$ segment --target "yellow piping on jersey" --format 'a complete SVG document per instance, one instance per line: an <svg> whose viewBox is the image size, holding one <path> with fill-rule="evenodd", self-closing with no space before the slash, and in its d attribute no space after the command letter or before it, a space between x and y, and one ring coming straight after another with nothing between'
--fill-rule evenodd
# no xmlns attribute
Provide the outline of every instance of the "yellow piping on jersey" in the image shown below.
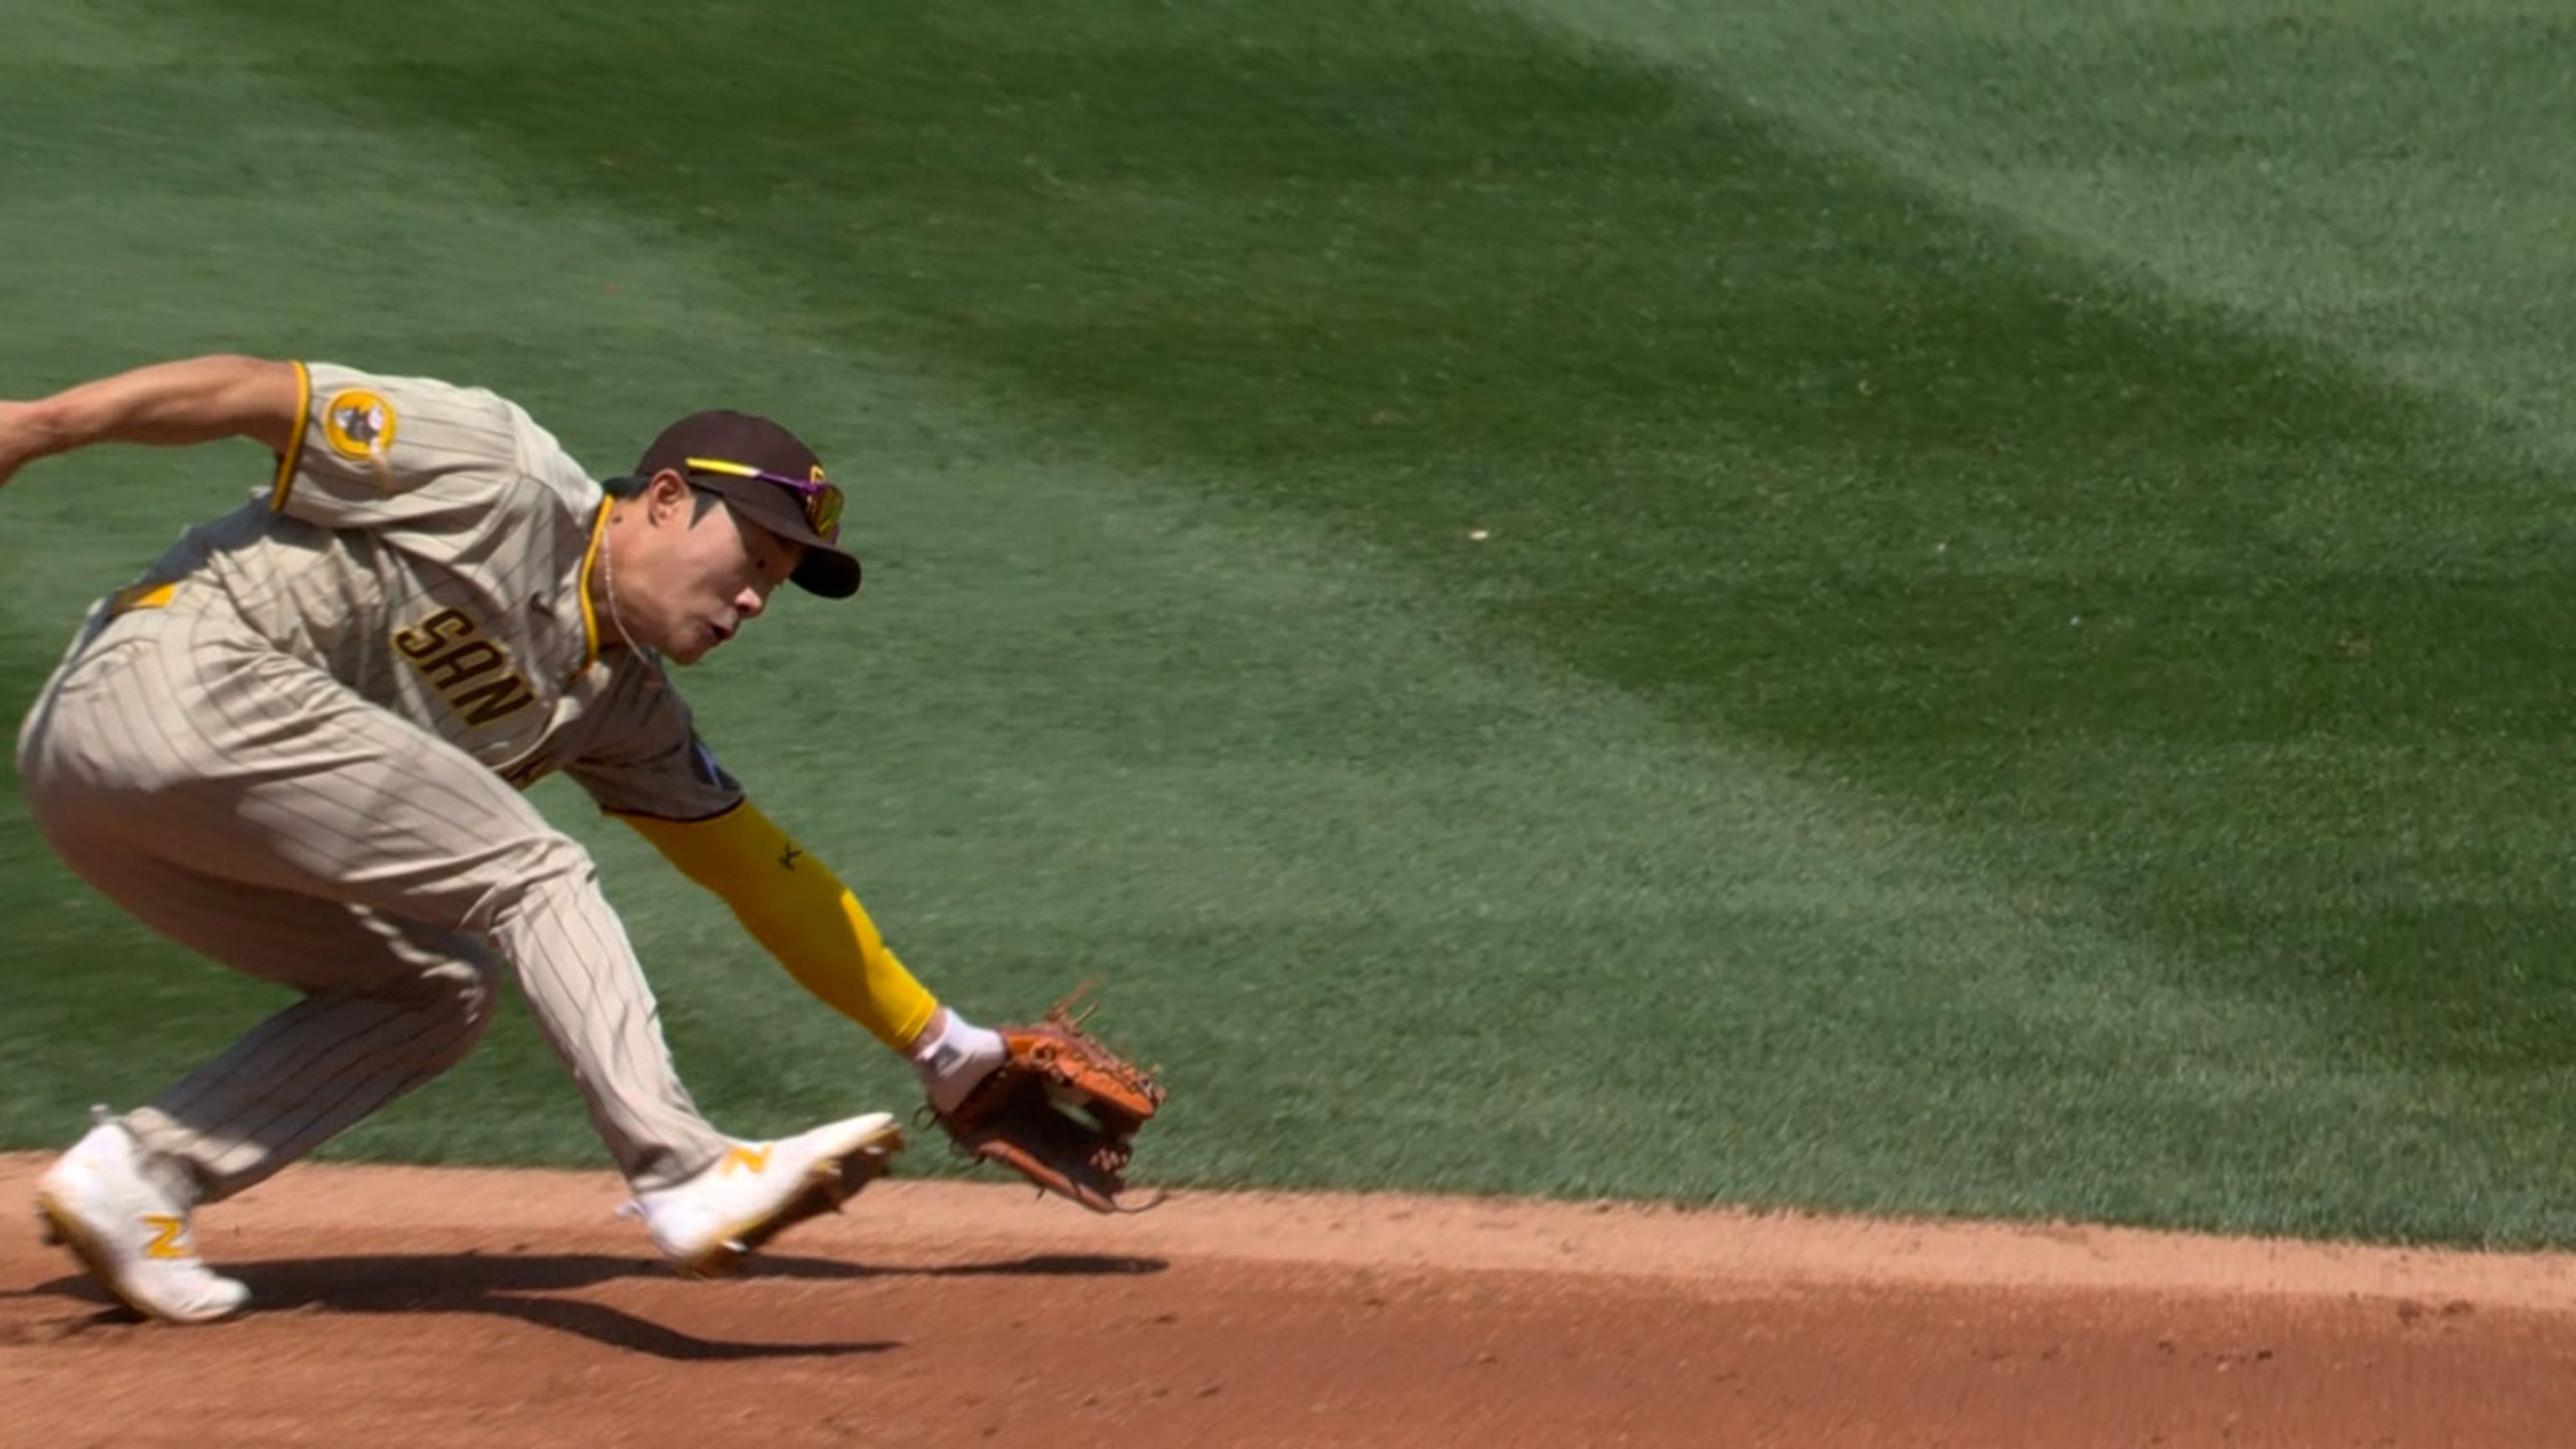
<svg viewBox="0 0 2576 1449"><path fill-rule="evenodd" d="M107 601L106 614L112 618L139 609L156 609L166 607L176 595L176 582L163 582L158 584L138 583L116 591Z"/></svg>
<svg viewBox="0 0 2576 1449"><path fill-rule="evenodd" d="M298 401L294 430L285 453L281 454L273 485L270 506L273 512L283 511L292 487L310 418L312 387L309 370L304 362L296 361L291 363L297 377Z"/></svg>
<svg viewBox="0 0 2576 1449"><path fill-rule="evenodd" d="M616 500L612 495L604 496L595 519L588 546L578 573L577 592L585 636L585 655L580 663L570 677L577 678L597 661L600 649L599 633L591 595L591 578L600 550L610 510Z"/></svg>

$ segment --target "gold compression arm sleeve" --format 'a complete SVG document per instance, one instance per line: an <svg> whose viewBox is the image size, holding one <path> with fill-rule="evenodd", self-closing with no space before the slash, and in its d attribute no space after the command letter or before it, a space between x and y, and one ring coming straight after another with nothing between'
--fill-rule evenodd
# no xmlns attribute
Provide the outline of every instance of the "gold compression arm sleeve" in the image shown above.
<svg viewBox="0 0 2576 1449"><path fill-rule="evenodd" d="M935 1014L937 1002L886 946L866 911L826 864L809 855L750 802L711 819L685 823L632 815L619 815L687 877L724 898L742 924L807 990L899 1052L909 1046Z"/></svg>

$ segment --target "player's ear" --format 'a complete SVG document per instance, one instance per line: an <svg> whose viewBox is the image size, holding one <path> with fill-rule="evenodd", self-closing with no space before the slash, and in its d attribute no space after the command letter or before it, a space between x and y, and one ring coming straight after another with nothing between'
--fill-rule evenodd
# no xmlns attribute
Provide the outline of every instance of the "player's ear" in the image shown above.
<svg viewBox="0 0 2576 1449"><path fill-rule="evenodd" d="M684 474L675 469L664 469L654 474L646 483L641 496L649 522L658 525L675 516L685 520L692 510L691 493Z"/></svg>

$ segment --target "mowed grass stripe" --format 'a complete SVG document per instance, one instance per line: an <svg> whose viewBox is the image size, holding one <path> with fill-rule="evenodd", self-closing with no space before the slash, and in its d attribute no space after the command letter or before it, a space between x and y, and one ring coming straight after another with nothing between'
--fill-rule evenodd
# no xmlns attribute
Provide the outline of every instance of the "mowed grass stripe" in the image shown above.
<svg viewBox="0 0 2576 1449"><path fill-rule="evenodd" d="M2117 6L2043 7L1987 0L1928 9L1891 0L1753 0L1718 13L1620 0L1511 0L1504 8L1762 109L1830 150L1865 155L1951 203L2073 249L2130 284L2232 314L2243 326L2346 368L2441 397L2461 444L2495 460L2537 456L2539 469L2472 468L2464 484L2529 486L2493 495L2496 509L2427 520L2385 511L2389 545L2418 557L2460 523L2498 524L2483 545L2562 551L2569 526L2552 505L2576 427L2563 377L2576 353L2576 263L2565 243L2572 77L2561 62L2576 21L2550 0L2353 0L2323 8L2286 1L2134 0Z"/></svg>
<svg viewBox="0 0 2576 1449"><path fill-rule="evenodd" d="M2155 569L2111 597L2088 589L2089 617L2122 631L2067 690L2079 731L2172 737L2140 789L2103 789L2125 748L2053 731L2014 792L2100 799L2031 842L2123 900L2122 912L2244 963L2236 974L2284 997L2311 996L2356 1019L2345 1046L2388 1067L2487 1074L2541 1108L2563 1082L2569 1008L2564 807L2554 744L2572 703L2561 659L2571 526L2563 479L2576 435L2565 386L2576 298L2561 180L2575 127L2561 8L2535 4L2212 5L2186 0L2046 12L2004 2L1926 10L1874 0L1741 6L1718 18L1614 0L1520 0L1511 8L1770 115L1822 155L1865 158L1957 208L2076 256L2124 288L2236 330L2361 396L2382 396L2402 438L2375 467L2347 468L2326 454L2306 485L2271 492L2266 542L2307 567L2239 566L2196 578ZM2201 877L2113 871L2080 842L2134 828L2119 800L2144 794L2201 825L2175 854L2206 867ZM2267 806L2286 828L2249 831L2243 819Z"/></svg>

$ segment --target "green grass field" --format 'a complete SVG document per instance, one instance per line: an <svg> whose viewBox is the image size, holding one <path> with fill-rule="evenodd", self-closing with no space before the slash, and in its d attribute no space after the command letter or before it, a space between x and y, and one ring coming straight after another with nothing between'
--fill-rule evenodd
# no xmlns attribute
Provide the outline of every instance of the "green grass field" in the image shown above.
<svg viewBox="0 0 2576 1449"><path fill-rule="evenodd" d="M236 349L481 382L521 400L603 474L681 410L731 404L778 415L850 477L869 590L849 608L796 599L684 681L726 763L848 879L933 988L989 1020L1103 977L1111 1032L1166 1065L1178 1099L1143 1164L1156 1180L1635 1196L2499 1243L2576 1243L2576 812L2564 788L2576 613L2576 207L2576 23L2544 4L1747 0L1705 17L1651 0L1236 3L437 5L359 12L307 0L0 7L0 397L172 354ZM161 945L84 893L15 815L0 824L0 1142L58 1144L91 1100L132 1103L258 1017L276 996ZM539 799L595 850L655 977L682 1069L719 1122L748 1133L913 1097L899 1064L801 992L647 850L555 783ZM19 714L87 601L262 477L245 444L181 454L112 449L35 467L0 500L0 699ZM515 1011L470 1064L332 1149L345 1156L601 1164L574 1094Z"/></svg>

